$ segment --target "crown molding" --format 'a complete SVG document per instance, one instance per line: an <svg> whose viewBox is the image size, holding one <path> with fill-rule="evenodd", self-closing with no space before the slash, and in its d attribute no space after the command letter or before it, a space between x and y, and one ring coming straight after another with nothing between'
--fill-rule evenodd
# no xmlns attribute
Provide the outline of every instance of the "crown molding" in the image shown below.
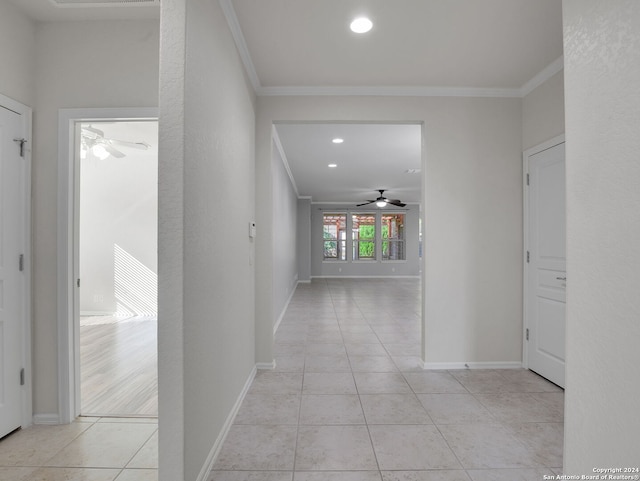
<svg viewBox="0 0 640 481"><path fill-rule="evenodd" d="M368 208L364 206L358 207L348 207L363 201L361 200L355 200L351 201L311 201L311 205L327 205L344 206L345 209L356 210L354 209L367 210L367 209L374 210L390 210L388 211L397 210L407 210L406 206L405 208L401 207L395 206L387 208L369 207ZM418 206L421 204L418 202L404 202L408 206Z"/></svg>
<svg viewBox="0 0 640 481"><path fill-rule="evenodd" d="M524 97L548 80L564 68L564 57L562 55L542 70L520 88L520 97Z"/></svg>
<svg viewBox="0 0 640 481"><path fill-rule="evenodd" d="M280 155L283 164L286 171L288 175L293 188L296 195L299 199L299 192L293 175L285 153L284 149L282 145L277 131L275 125L274 125L272 129L272 136L273 142Z"/></svg>
<svg viewBox="0 0 640 481"><path fill-rule="evenodd" d="M260 82L249 52L247 45L234 9L231 0L219 0L219 3L222 9L234 40L237 49L250 81L256 93L261 87Z"/></svg>
<svg viewBox="0 0 640 481"><path fill-rule="evenodd" d="M90 8L113 7L113 6L120 7L160 7L160 0L105 0L97 1L75 0L49 0L49 3L58 8Z"/></svg>
<svg viewBox="0 0 640 481"><path fill-rule="evenodd" d="M283 86L281 87L259 87L256 91L257 96L399 96L422 97L499 97L516 98L521 97L521 88L507 88L503 89L495 88L449 87L405 86Z"/></svg>
<svg viewBox="0 0 640 481"><path fill-rule="evenodd" d="M500 98L522 98L563 69L565 57L561 56L550 64L519 88L492 88L458 87L408 86L279 86L263 87L260 82L231 0L218 0L222 9L236 45L238 52L254 90L257 96L378 96L441 97L477 97Z"/></svg>

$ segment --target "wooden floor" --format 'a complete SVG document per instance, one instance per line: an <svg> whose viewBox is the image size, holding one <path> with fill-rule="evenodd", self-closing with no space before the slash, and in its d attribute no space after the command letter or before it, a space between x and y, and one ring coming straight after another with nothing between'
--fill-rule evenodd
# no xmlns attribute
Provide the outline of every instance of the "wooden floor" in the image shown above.
<svg viewBox="0 0 640 481"><path fill-rule="evenodd" d="M115 322L98 323L90 318L82 318L80 330L81 369L81 414L85 416L138 416L142 417L157 416L157 320L131 318Z"/></svg>

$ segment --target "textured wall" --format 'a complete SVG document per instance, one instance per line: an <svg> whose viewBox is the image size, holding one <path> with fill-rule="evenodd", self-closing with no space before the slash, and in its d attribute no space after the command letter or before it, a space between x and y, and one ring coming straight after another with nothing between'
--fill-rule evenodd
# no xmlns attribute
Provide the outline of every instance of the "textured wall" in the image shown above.
<svg viewBox="0 0 640 481"><path fill-rule="evenodd" d="M298 259L298 277L300 281L309 281L311 276L311 199L299 199L297 208L298 214L297 226L298 230L297 235Z"/></svg>
<svg viewBox="0 0 640 481"><path fill-rule="evenodd" d="M638 296L640 289L640 136L640 4L635 0L564 0L564 6L567 176L567 346L564 473L578 475L591 474L594 467L608 468L637 466L640 459L638 400L640 396L640 302Z"/></svg>
<svg viewBox="0 0 640 481"><path fill-rule="evenodd" d="M274 185L273 196L274 222L273 226L274 243L273 259L277 268L273 271L274 323L280 318L295 287L298 279L297 238L297 209L298 203L297 196L278 150L274 144L273 153L273 181ZM263 226L258 226L261 232Z"/></svg>
<svg viewBox="0 0 640 481"><path fill-rule="evenodd" d="M34 143L32 184L33 246L33 291L34 414L56 414L58 410L57 367L57 293L55 287L57 280L57 259L58 111L62 108L141 107L158 107L158 60L159 26L157 21L106 21L102 22L63 22L38 24L36 32L36 108L34 114ZM98 62L95 54L100 51Z"/></svg>
<svg viewBox="0 0 640 481"><path fill-rule="evenodd" d="M144 140L151 145L147 150L118 147L125 156L121 158L111 156L102 160L93 155L90 148L85 159L81 159L79 257L82 286L79 293L80 313L104 314L109 315L118 312L122 315L139 314L157 315L157 220L158 123L154 122L124 122L92 125L105 132L105 137L139 142Z"/></svg>
<svg viewBox="0 0 640 481"><path fill-rule="evenodd" d="M0 6L0 93L33 108L35 100L35 73L36 25L9 2L3 1Z"/></svg>
<svg viewBox="0 0 640 481"><path fill-rule="evenodd" d="M551 78L528 94L523 98L522 145L524 151L565 132L564 93L564 72L560 71Z"/></svg>
<svg viewBox="0 0 640 481"><path fill-rule="evenodd" d="M233 40L218 2L207 0L168 0L162 3L163 27L160 128L161 142L160 159L160 315L159 326L160 365L160 480L169 481L204 479L211 454L228 417L255 365L253 243L248 234L248 222L255 218L254 171L254 123L253 94L247 84Z"/></svg>
<svg viewBox="0 0 640 481"><path fill-rule="evenodd" d="M158 221L158 337L159 481L183 481L185 466L185 445L184 320L184 209L183 200L185 187L184 182L185 142L184 128L185 106L184 101L186 29L186 4L184 0L166 0L161 4L160 88L159 111L158 201L159 206Z"/></svg>
<svg viewBox="0 0 640 481"><path fill-rule="evenodd" d="M274 121L381 121L408 121L424 123L423 177L426 181L423 193L425 263L426 357L427 362L448 362L487 361L521 362L522 316L522 116L521 99L362 97L262 97L258 98L256 137L256 187L259 198L271 198L271 129ZM272 358L268 328L272 325L269 285L274 267L269 259L272 248L269 232L257 242L257 349L259 362L270 362ZM257 204L257 219L260 225L271 225L271 214L266 206Z"/></svg>

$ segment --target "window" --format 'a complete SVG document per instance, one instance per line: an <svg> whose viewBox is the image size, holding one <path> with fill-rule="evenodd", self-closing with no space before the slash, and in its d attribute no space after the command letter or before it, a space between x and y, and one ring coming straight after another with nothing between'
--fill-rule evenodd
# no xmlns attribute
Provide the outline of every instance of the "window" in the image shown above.
<svg viewBox="0 0 640 481"><path fill-rule="evenodd" d="M382 244L382 260L405 260L405 238L404 229L405 213L383 213L381 218Z"/></svg>
<svg viewBox="0 0 640 481"><path fill-rule="evenodd" d="M323 240L324 260L337 260L346 261L346 224L347 216L343 213L323 213Z"/></svg>
<svg viewBox="0 0 640 481"><path fill-rule="evenodd" d="M376 230L376 213L369 214L352 214L352 222L353 260L375 260L376 256L375 248Z"/></svg>

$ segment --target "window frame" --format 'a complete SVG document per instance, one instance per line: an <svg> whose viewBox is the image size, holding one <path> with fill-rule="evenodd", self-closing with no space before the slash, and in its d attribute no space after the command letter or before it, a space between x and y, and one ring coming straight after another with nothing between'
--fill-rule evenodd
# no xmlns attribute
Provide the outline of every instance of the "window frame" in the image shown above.
<svg viewBox="0 0 640 481"><path fill-rule="evenodd" d="M380 261L383 263L407 263L407 254L406 243L407 241L405 228L407 216L407 211L391 210L386 211L380 211L380 257L381 255ZM391 238L387 237L386 240L383 236L383 217L386 215L403 215L403 234L402 238ZM391 243L401 244L402 246L403 259L384 259L384 242Z"/></svg>
<svg viewBox="0 0 640 481"><path fill-rule="evenodd" d="M350 219L351 223L349 231L351 235L350 242L351 263L366 263L377 262L379 261L378 257L379 235L379 227L378 229L379 220L378 211L366 211L359 210L355 211L349 211ZM365 238L362 241L359 235L357 239L354 238L354 217L359 215L369 217L373 217L373 222L372 226L374 230L372 238ZM361 258L359 254L360 250L360 245L365 242L373 244L373 256L369 257ZM358 257L355 258L354 253L355 243L358 242ZM358 229L359 231L360 224L359 223Z"/></svg>
<svg viewBox="0 0 640 481"><path fill-rule="evenodd" d="M348 253L348 223L349 215L347 211L322 211L322 231L323 235L322 246L322 263L345 263L349 262ZM325 216L340 216L344 217L344 230L337 230L337 238L328 239L324 238L325 228ZM336 242L336 258L328 258L324 256L326 242ZM339 258L341 251L344 252L344 259ZM344 239L340 239L340 232L344 232ZM341 249L341 245L344 245L344 249Z"/></svg>

